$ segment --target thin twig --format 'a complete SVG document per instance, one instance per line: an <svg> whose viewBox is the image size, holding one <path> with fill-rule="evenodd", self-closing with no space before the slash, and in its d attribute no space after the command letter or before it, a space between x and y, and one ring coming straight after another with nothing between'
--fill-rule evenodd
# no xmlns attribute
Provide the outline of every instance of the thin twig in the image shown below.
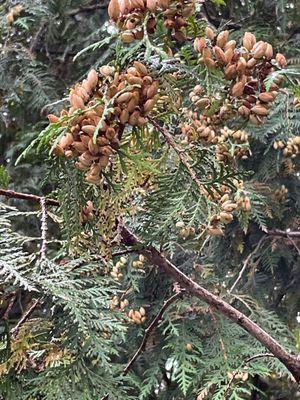
<svg viewBox="0 0 300 400"><path fill-rule="evenodd" d="M289 229L285 230L274 229L270 230L268 229L264 231L269 235L278 236L289 238L292 237L296 238L300 238L300 231L290 231Z"/></svg>
<svg viewBox="0 0 300 400"><path fill-rule="evenodd" d="M288 238L293 245L297 251L299 256L300 256L300 249L294 240L291 236L288 236Z"/></svg>
<svg viewBox="0 0 300 400"><path fill-rule="evenodd" d="M274 358L276 357L273 354L269 353L261 353L250 357L247 359L243 361L239 368L234 372L233 373L231 378L228 383L226 388L225 395L228 393L233 382L236 377L241 371L240 371L245 365L246 364L259 358L271 357Z"/></svg>
<svg viewBox="0 0 300 400"><path fill-rule="evenodd" d="M15 303L17 296L17 292L15 291L11 293L11 297L9 301L9 303L3 317L3 320L7 320L9 318L9 314L13 307L13 306Z"/></svg>
<svg viewBox="0 0 300 400"><path fill-rule="evenodd" d="M148 339L152 332L157 327L161 320L165 312L169 306L175 302L178 298L182 297L185 292L185 290L181 290L181 291L175 294L167 300L166 300L161 308L158 313L145 331L143 339L141 344L135 353L133 357L132 357L123 371L123 375L126 375L129 371L133 364L140 355L145 349Z"/></svg>
<svg viewBox="0 0 300 400"><path fill-rule="evenodd" d="M274 354L270 353L261 353L250 357L244 361L244 363L248 363L253 361L259 358L266 358L264 357L276 358Z"/></svg>
<svg viewBox="0 0 300 400"><path fill-rule="evenodd" d="M46 254L47 244L46 246L47 232L48 227L47 224L47 218L46 201L44 197L41 197L40 201L41 211L41 240L40 257L41 261L45 260L46 258Z"/></svg>
<svg viewBox="0 0 300 400"><path fill-rule="evenodd" d="M170 133L165 129L159 125L156 121L151 119L150 121L153 126L164 136L168 144L174 149L183 165L186 167L191 177L198 187L201 193L203 193L204 188L203 184L198 177L197 174L191 166L189 162L185 152L177 146L177 145L174 139Z"/></svg>
<svg viewBox="0 0 300 400"><path fill-rule="evenodd" d="M262 236L256 246L254 250L248 255L243 264L243 266L239 273L238 277L237 278L233 284L229 291L229 293L233 293L232 292L238 284L242 278L243 275L248 266L250 260L259 250L261 246L266 239L267 238L266 236Z"/></svg>
<svg viewBox="0 0 300 400"><path fill-rule="evenodd" d="M41 199L41 196L34 195L32 194L28 194L16 192L12 190L4 189L0 189L0 196L4 196L8 198L13 198L27 200L40 203ZM53 199L49 199L45 198L45 204L48 205L59 206L59 202L57 200Z"/></svg>
<svg viewBox="0 0 300 400"><path fill-rule="evenodd" d="M29 308L24 314L17 324L11 331L11 333L13 337L17 336L18 332L21 327L27 320L40 302L40 299L37 299Z"/></svg>

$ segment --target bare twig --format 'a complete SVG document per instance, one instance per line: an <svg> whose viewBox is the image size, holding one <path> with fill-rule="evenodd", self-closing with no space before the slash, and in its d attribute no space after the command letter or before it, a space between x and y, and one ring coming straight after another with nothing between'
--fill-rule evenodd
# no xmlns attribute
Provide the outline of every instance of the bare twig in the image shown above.
<svg viewBox="0 0 300 400"><path fill-rule="evenodd" d="M182 290L181 291L175 294L167 300L166 300L161 308L158 313L145 331L143 339L141 344L135 353L133 357L132 357L123 371L123 374L126 375L136 360L145 349L148 339L152 332L157 327L161 320L165 312L169 306L175 302L178 298L182 297L185 292L186 291Z"/></svg>
<svg viewBox="0 0 300 400"><path fill-rule="evenodd" d="M250 357L243 362L245 363L249 363L257 359L261 358L265 358L267 357L272 358L276 358L274 354L270 353L261 353Z"/></svg>
<svg viewBox="0 0 300 400"><path fill-rule="evenodd" d="M289 229L285 230L274 229L270 230L268 229L264 231L269 235L278 236L289 238L292 237L296 238L300 238L300 231L290 231Z"/></svg>
<svg viewBox="0 0 300 400"><path fill-rule="evenodd" d="M168 144L174 149L183 165L186 167L191 177L198 187L201 193L203 193L204 188L203 184L198 177L197 174L191 166L189 162L185 152L177 146L177 145L174 139L170 133L165 129L159 125L156 121L151 119L150 121L153 126L164 136Z"/></svg>
<svg viewBox="0 0 300 400"><path fill-rule="evenodd" d="M47 228L48 230L47 223L47 218L46 201L44 197L41 197L40 202L42 216L41 214L41 242L40 255L41 261L42 261L46 259L46 242Z"/></svg>
<svg viewBox="0 0 300 400"><path fill-rule="evenodd" d="M41 199L41 196L34 195L32 194L28 194L16 192L12 190L0 189L0 196L4 196L9 198L13 198L27 200L40 203ZM59 202L57 200L51 199L47 199L46 197L45 202L45 204L48 205L59 206Z"/></svg>
<svg viewBox="0 0 300 400"><path fill-rule="evenodd" d="M275 356L273 354L269 353L261 353L250 357L247 359L243 361L243 362L238 369L234 372L233 373L231 378L228 383L226 388L225 395L228 393L233 382L236 377L240 372L240 369L244 367L245 365L246 364L251 362L257 359L261 358L270 357L275 358Z"/></svg>
<svg viewBox="0 0 300 400"><path fill-rule="evenodd" d="M256 246L254 250L248 255L243 264L243 266L239 273L238 277L237 278L233 284L229 291L229 293L233 293L232 292L238 284L242 278L243 275L248 266L250 260L259 250L263 243L266 239L267 238L266 236L262 236Z"/></svg>
<svg viewBox="0 0 300 400"><path fill-rule="evenodd" d="M297 251L299 256L300 256L300 249L294 239L290 236L288 236L288 238L293 245L294 247Z"/></svg>
<svg viewBox="0 0 300 400"><path fill-rule="evenodd" d="M32 313L38 305L40 301L40 299L38 299L34 301L34 302L24 314L17 324L11 331L11 333L13 337L17 336L18 332L21 327L28 319L31 315Z"/></svg>
<svg viewBox="0 0 300 400"><path fill-rule="evenodd" d="M15 291L11 293L11 297L8 304L7 308L3 316L3 320L7 320L9 318L9 314L13 307L13 306L15 303L17 296L17 292Z"/></svg>

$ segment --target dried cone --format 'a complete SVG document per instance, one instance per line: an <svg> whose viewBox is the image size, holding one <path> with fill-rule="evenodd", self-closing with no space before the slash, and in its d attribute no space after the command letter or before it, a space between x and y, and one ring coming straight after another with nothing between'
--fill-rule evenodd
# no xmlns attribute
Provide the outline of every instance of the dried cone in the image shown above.
<svg viewBox="0 0 300 400"><path fill-rule="evenodd" d="M117 21L120 14L120 11L119 0L110 0L110 2L108 8L108 13L110 17L113 21Z"/></svg>

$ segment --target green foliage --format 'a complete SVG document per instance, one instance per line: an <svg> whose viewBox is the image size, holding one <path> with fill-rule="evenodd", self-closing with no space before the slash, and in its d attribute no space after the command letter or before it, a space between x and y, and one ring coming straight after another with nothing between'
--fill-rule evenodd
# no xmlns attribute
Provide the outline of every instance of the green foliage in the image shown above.
<svg viewBox="0 0 300 400"><path fill-rule="evenodd" d="M188 39L181 45L159 24L156 36L150 35L124 46L117 31L108 30L106 10L101 3L87 0L48 1L26 0L18 2L24 7L9 25L6 18L14 3L7 0L0 10L0 31L3 39L0 66L0 141L1 151L0 186L57 199L60 205L40 210L40 206L18 200L0 204L0 274L2 278L0 312L0 398L4 400L86 400L103 399L180 400L239 400L277 398L289 400L295 397L298 389L281 363L265 354L266 349L242 329L199 300L185 296L169 307L149 337L145 348L125 376L123 371L142 341L147 328L163 304L178 288L169 277L139 255L139 248L126 248L120 241L120 230L125 223L144 243L156 247L184 273L243 312L293 353L299 345L299 328L296 317L299 307L299 240L265 235L266 229L298 230L300 205L299 156L293 159L284 157L282 150L273 148L275 141L285 142L299 135L299 109L294 107L294 96L299 94L298 76L297 22L300 12L297 2L233 1L206 1L187 22ZM249 159L220 162L216 159L216 145L208 146L202 143L183 144L179 126L189 119L186 109L192 108L188 95L196 84L201 84L206 94L217 96L227 84L222 75L201 65L192 46L192 37L202 36L207 23L206 18L220 31L225 23L237 39L245 31L254 30L258 39L267 40L292 59L285 72L285 84L264 125L243 127L251 138ZM126 129L110 166L98 187L87 183L82 172L74 168L74 161L54 157L53 150L68 128L60 123L71 123L82 111L78 110L58 123L46 124L46 113L58 114L67 101L70 86L86 76L87 71L108 62L116 67L127 68L135 59L144 62L154 78L159 80L162 99L155 112L160 124L174 139L177 150L172 147L158 128L150 123L145 126ZM214 237L207 234L211 219L221 211L218 199L225 191L232 193L232 199L249 197L252 208L235 210L233 222L223 227L223 236ZM130 310L145 310L145 321L139 324L130 319ZM84 220L83 211L89 200L93 203L92 218ZM230 291L248 257L248 265L234 290ZM288 190L280 199L277 192L284 185ZM227 125L240 128L240 120L234 120ZM174 56L168 58L167 47L172 47ZM111 103L106 102L106 112L112 112ZM278 78L276 70L268 84ZM258 250L257 244L264 234L265 238ZM40 250L45 245L45 258ZM179 155L184 153L186 164Z"/></svg>

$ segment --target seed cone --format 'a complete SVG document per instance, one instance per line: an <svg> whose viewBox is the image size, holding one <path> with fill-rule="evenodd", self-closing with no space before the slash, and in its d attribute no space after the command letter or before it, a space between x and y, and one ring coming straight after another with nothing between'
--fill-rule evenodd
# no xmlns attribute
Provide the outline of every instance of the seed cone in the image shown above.
<svg viewBox="0 0 300 400"><path fill-rule="evenodd" d="M147 123L147 117L153 110L157 103L159 86L157 81L153 80L148 74L148 70L144 64L136 61L125 72L119 72L110 66L102 66L98 74L94 69L89 72L87 78L81 84L77 84L72 88L70 96L70 109L62 111L61 116L69 116L69 121L63 120L51 114L47 117L51 123L60 123L67 128L67 132L61 139L54 151L55 155L64 155L68 158L75 158L74 167L86 172L86 181L93 184L99 184L101 179L101 172L110 163L111 157L119 146L119 142L125 125L141 126ZM82 109L81 113L74 118L73 113L78 109ZM108 111L105 111L105 103L109 103Z"/></svg>

